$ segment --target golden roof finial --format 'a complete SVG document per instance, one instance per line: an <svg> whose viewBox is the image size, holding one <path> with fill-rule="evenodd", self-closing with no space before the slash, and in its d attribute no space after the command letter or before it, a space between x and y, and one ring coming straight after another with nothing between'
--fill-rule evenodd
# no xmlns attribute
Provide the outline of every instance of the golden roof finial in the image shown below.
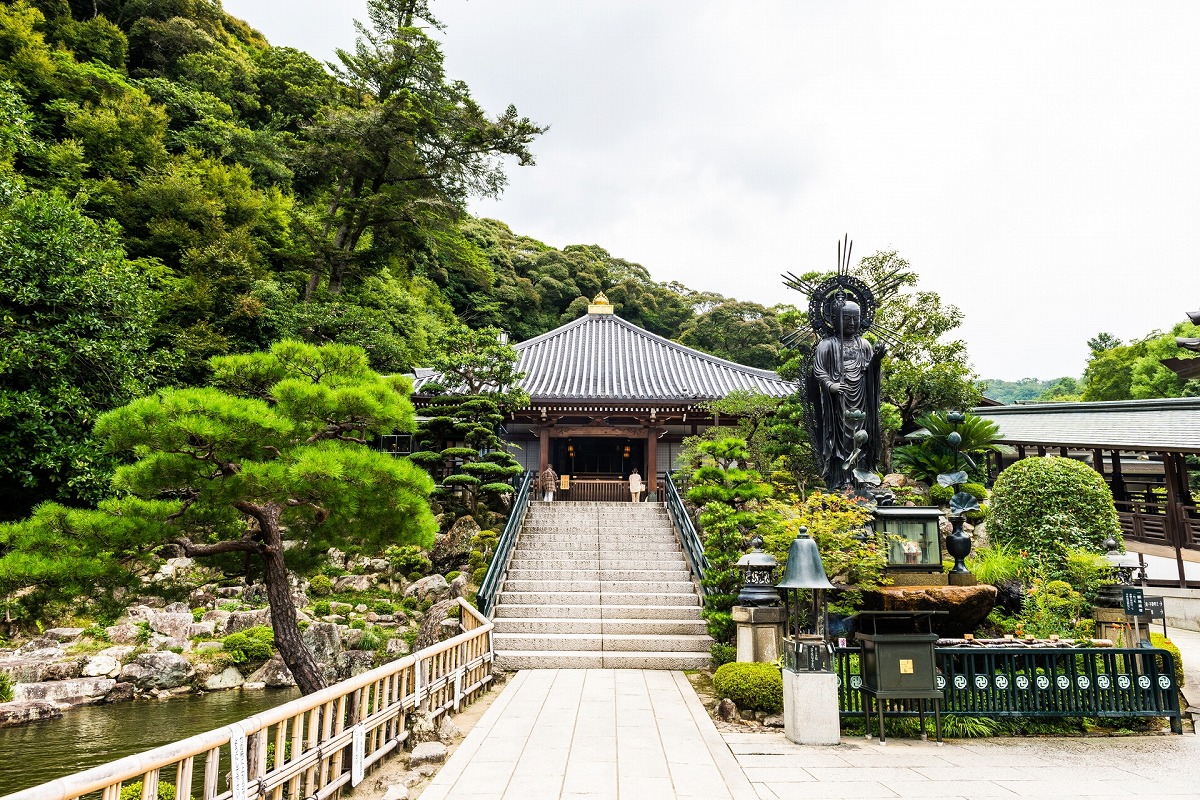
<svg viewBox="0 0 1200 800"><path fill-rule="evenodd" d="M608 314L610 315L614 313L614 309L612 305L608 300L602 290L596 296L588 307L588 314Z"/></svg>

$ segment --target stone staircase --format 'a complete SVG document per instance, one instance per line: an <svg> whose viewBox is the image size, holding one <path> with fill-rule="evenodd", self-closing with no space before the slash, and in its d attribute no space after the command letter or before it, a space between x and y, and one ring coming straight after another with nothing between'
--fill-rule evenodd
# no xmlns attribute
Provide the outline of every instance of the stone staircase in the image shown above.
<svg viewBox="0 0 1200 800"><path fill-rule="evenodd" d="M515 547L493 617L495 622L494 645L498 665L503 669L546 668L606 668L677 669L705 668L709 663L711 641L700 615L699 595L664 506L654 503L555 502L532 502Z"/></svg>

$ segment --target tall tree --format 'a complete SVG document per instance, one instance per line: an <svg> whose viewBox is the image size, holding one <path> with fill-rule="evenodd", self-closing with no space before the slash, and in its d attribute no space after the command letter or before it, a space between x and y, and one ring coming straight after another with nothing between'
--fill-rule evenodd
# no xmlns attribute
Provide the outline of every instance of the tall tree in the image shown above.
<svg viewBox="0 0 1200 800"><path fill-rule="evenodd" d="M369 369L362 350L335 344L318 348L294 342L282 342L266 353L216 358L211 365L218 388L166 390L104 415L95 429L113 451L132 455L137 460L116 470L113 487L138 499L124 509L124 519L137 518L192 558L239 552L261 560L278 650L304 693L310 693L326 685L314 659L301 640L285 562L284 537L303 543L299 551L322 552L335 545L431 544L437 528L427 502L433 481L417 466L365 446L375 434L413 429L414 415L403 378L383 378Z"/></svg>
<svg viewBox="0 0 1200 800"><path fill-rule="evenodd" d="M528 146L543 129L519 115L512 105L497 118L490 118L471 98L466 84L445 78L441 48L418 24L441 27L423 0L368 0L369 24L355 23L360 33L354 52L338 51L337 75L354 91L355 101L347 107L334 109L308 131L310 144L303 158L304 169L331 177L314 199L321 210L309 219L306 230L314 254L305 296L311 299L323 283L331 294L340 293L347 278L362 273L369 250L404 245L415 251L428 242L425 231L444 228L460 216L470 195L496 196L506 183L502 159L514 156L522 166L534 162Z"/></svg>
<svg viewBox="0 0 1200 800"><path fill-rule="evenodd" d="M965 409L975 406L982 396L969 362L964 340L949 338L964 318L959 308L944 303L935 291L905 291L916 285L918 277L908 262L895 251L881 251L861 260L857 274L870 284L876 284L889 275L898 289L880 300L875 320L901 335L901 341L890 349L883 365L882 398L897 408L900 416L900 430L910 430L915 427L917 418L924 413L949 408Z"/></svg>
<svg viewBox="0 0 1200 800"><path fill-rule="evenodd" d="M151 275L144 264L127 261L119 245L115 226L102 226L85 217L60 194L22 191L0 178L0 518L24 517L41 500L54 499L73 504L95 502L106 494L111 462L91 438L91 427L100 413L129 401L152 387L160 356L147 353L156 312Z"/></svg>

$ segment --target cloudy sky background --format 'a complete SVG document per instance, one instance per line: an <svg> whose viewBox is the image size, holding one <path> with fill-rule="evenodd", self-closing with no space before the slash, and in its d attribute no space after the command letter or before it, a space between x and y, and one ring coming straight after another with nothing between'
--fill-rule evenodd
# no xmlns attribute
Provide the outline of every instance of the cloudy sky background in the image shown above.
<svg viewBox="0 0 1200 800"><path fill-rule="evenodd" d="M922 283L967 314L961 331L979 375L994 378L1079 376L1086 362L1088 337L1105 329L1126 340L1172 326L1200 304L1196 233L1200 212L1197 81L1200 71L1200 2L1175 2L766 2L731 3L706 0L438 0L433 7L448 27L444 37L448 74L466 81L485 108L498 113L509 104L551 130L536 142L537 167L509 169L510 186L500 199L473 202L472 210L555 246L591 243L646 266L654 277L765 304L804 301L779 283L779 272L835 268L836 241L849 232L856 256L894 248L916 268ZM273 44L298 47L325 61L354 42L353 18L365 19L365 0L224 0L225 9L261 30Z"/></svg>

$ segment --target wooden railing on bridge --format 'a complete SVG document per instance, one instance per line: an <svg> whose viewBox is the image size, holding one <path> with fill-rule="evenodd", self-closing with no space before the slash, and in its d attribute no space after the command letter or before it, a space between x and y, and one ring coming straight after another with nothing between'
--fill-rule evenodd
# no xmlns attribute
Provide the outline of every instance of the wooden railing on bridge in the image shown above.
<svg viewBox="0 0 1200 800"><path fill-rule="evenodd" d="M433 718L474 700L492 678L492 623L462 599L458 600L462 634L365 673L242 721L11 794L4 800L70 800L92 794L104 800L119 800L124 784L141 782L141 800L158 800L162 783L173 783L176 800L284 800L325 800L345 786L360 783L365 770L398 748L408 738L407 715L424 706Z"/></svg>
<svg viewBox="0 0 1200 800"><path fill-rule="evenodd" d="M580 479L572 479L569 483L569 489L556 493L556 499L573 501L630 502L631 498L628 480ZM650 491L654 491L659 501L663 498L661 480L652 481L645 480L646 488L642 495L642 501L646 500Z"/></svg>

